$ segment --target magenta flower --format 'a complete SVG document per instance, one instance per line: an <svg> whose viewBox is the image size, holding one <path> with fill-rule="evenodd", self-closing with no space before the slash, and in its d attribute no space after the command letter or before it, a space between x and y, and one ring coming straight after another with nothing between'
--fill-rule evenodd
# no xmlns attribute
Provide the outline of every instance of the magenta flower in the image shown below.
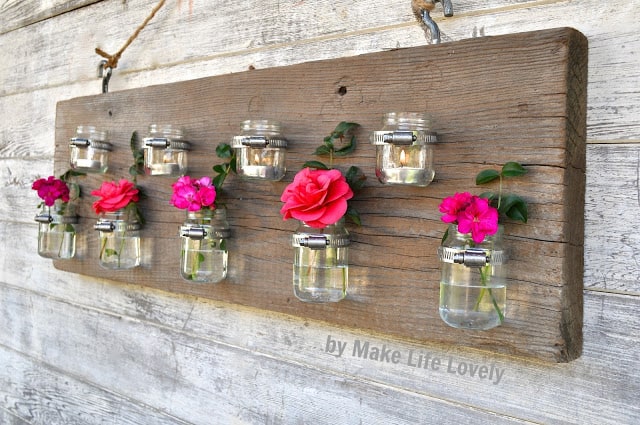
<svg viewBox="0 0 640 425"><path fill-rule="evenodd" d="M64 181L57 179L53 176L50 176L46 179L42 178L35 181L32 186L32 189L37 191L38 195L44 202L46 206L53 206L56 200L60 199L64 202L69 202L69 189L67 185Z"/></svg>
<svg viewBox="0 0 640 425"><path fill-rule="evenodd" d="M439 211L444 214L441 218L442 221L446 223L457 223L459 213L468 207L471 202L472 198L471 194L467 192L462 193L456 193L454 196L445 198L442 202L439 207Z"/></svg>
<svg viewBox="0 0 640 425"><path fill-rule="evenodd" d="M492 235L496 233L498 229L498 221L499 215L497 209L489 205L489 200L475 196L473 196L469 205L462 211L458 215L458 230L462 233L471 233L473 241L477 244L482 243L487 235Z"/></svg>
<svg viewBox="0 0 640 425"><path fill-rule="evenodd" d="M186 209L189 211L197 211L205 207L209 207L213 210L216 197L216 190L212 183L211 178L206 176L196 180L188 176L184 176L179 178L177 182L172 185L173 193L170 202L172 205L180 209Z"/></svg>

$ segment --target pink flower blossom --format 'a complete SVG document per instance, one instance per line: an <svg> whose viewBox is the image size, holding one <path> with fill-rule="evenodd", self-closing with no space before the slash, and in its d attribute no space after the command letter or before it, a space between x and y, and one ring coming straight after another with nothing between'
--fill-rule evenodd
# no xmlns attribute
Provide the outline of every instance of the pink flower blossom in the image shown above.
<svg viewBox="0 0 640 425"><path fill-rule="evenodd" d="M119 182L111 181L107 181L103 182L100 188L91 192L91 195L101 198L93 203L93 208L97 215L98 214L108 212L114 212L127 206L131 202L137 202L139 199L139 191L132 182L122 178Z"/></svg>
<svg viewBox="0 0 640 425"><path fill-rule="evenodd" d="M442 202L439 207L439 211L444 214L441 218L442 221L446 223L457 223L459 213L469 206L471 202L472 198L471 194L467 192L462 193L456 193L454 196L445 198Z"/></svg>
<svg viewBox="0 0 640 425"><path fill-rule="evenodd" d="M499 215L497 210L489 204L488 200L471 194L467 192L457 193L454 196L445 198L440 205L439 209L443 214L441 220L446 223L457 224L458 230L462 233L471 233L472 239L475 243L482 243L487 235L492 235L497 232Z"/></svg>
<svg viewBox="0 0 640 425"><path fill-rule="evenodd" d="M284 220L291 218L298 219L315 228L322 228L334 224L343 217L347 210L347 201L353 197L353 193L341 171L335 169L327 170L315 170L304 168L296 174L292 183L288 185L282 193L281 200L284 204L280 212Z"/></svg>
<svg viewBox="0 0 640 425"><path fill-rule="evenodd" d="M67 185L64 181L57 179L53 176L50 176L46 179L42 178L35 181L32 186L32 189L37 191L38 195L44 202L46 206L53 206L56 200L60 199L64 202L69 202L69 189Z"/></svg>
<svg viewBox="0 0 640 425"><path fill-rule="evenodd" d="M206 176L196 180L188 176L184 176L172 185L173 193L170 200L170 204L180 209L186 209L189 211L197 211L204 207L208 207L213 208L216 198L216 190L212 183L211 178Z"/></svg>
<svg viewBox="0 0 640 425"><path fill-rule="evenodd" d="M462 233L471 233L473 241L478 244L483 242L486 236L495 234L498 229L498 211L490 205L488 200L477 196L473 196L469 205L462 211L458 214L458 230Z"/></svg>

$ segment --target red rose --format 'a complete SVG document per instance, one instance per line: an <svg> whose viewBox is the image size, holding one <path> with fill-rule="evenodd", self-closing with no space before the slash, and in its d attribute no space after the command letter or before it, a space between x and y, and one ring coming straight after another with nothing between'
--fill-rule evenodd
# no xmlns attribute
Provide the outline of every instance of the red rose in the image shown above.
<svg viewBox="0 0 640 425"><path fill-rule="evenodd" d="M131 202L137 202L139 199L139 191L134 184L125 179L122 179L118 182L103 182L102 186L97 190L92 191L91 195L102 198L93 203L93 208L96 214L107 212L114 212L125 207Z"/></svg>
<svg viewBox="0 0 640 425"><path fill-rule="evenodd" d="M334 224L343 217L347 210L347 201L353 197L353 193L345 178L339 170L313 170L305 168L296 174L292 183L286 187L281 197L281 201L285 203L280 212L285 220L291 218L298 219L315 228L322 228Z"/></svg>

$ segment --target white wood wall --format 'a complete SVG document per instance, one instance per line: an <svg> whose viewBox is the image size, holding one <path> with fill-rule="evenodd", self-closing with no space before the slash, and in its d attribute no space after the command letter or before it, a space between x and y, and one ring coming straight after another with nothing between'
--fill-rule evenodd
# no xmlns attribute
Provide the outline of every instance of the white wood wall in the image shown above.
<svg viewBox="0 0 640 425"><path fill-rule="evenodd" d="M261 311L60 272L36 255L35 195L30 188L32 181L52 173L56 101L100 92L95 46L114 53L157 2L153 0L62 1L10 0L0 3L0 208L0 424L257 424L574 423L579 424L640 423L640 189L640 0L609 2L590 0L454 0L455 17L443 18L439 4L434 14L446 41L571 25L585 34L590 42L588 101L584 348L582 358L568 364L549 364L436 345L426 346ZM409 0L377 2L353 0L169 1L123 56L110 85L112 91L274 66L424 44L428 41L412 15ZM399 350L405 359L411 350L442 362L437 370L376 362L351 356L354 341ZM449 373L463 363L503 371L500 381ZM326 353L328 337L348 343L342 358Z"/></svg>

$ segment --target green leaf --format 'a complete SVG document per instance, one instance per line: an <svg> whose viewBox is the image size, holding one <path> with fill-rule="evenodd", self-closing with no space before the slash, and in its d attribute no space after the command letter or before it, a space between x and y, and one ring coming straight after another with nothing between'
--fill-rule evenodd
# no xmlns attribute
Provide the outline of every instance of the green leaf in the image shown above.
<svg viewBox="0 0 640 425"><path fill-rule="evenodd" d="M216 154L219 158L223 158L223 159L227 158L231 158L233 151L230 145L225 143L220 143L216 148Z"/></svg>
<svg viewBox="0 0 640 425"><path fill-rule="evenodd" d="M334 137L339 137L345 133L353 129L359 125L359 124L351 122L349 122L341 121L336 127L333 132L336 136Z"/></svg>
<svg viewBox="0 0 640 425"><path fill-rule="evenodd" d="M491 169L486 169L488 170L484 170L477 174L476 179L476 185L479 185L488 183L500 177L500 173L498 171Z"/></svg>
<svg viewBox="0 0 640 425"><path fill-rule="evenodd" d="M325 144L316 148L314 154L320 156L329 155L331 152L333 147L328 146Z"/></svg>
<svg viewBox="0 0 640 425"><path fill-rule="evenodd" d="M109 248L105 249L105 253L107 257L113 256L117 256L118 254L118 252L117 251L113 249L107 249Z"/></svg>
<svg viewBox="0 0 640 425"><path fill-rule="evenodd" d="M445 245L444 244L448 237L449 233L449 227L447 227L441 239L441 245Z"/></svg>
<svg viewBox="0 0 640 425"><path fill-rule="evenodd" d="M213 166L213 171L220 174L222 173L226 173L227 172L225 168L222 164L218 164Z"/></svg>
<svg viewBox="0 0 640 425"><path fill-rule="evenodd" d="M355 192L359 190L363 187L366 180L366 176L360 168L355 166L351 166L347 171L345 178L351 189Z"/></svg>
<svg viewBox="0 0 640 425"><path fill-rule="evenodd" d="M229 167L231 171L235 174L237 174L237 157L234 155L233 155L229 163Z"/></svg>
<svg viewBox="0 0 640 425"><path fill-rule="evenodd" d="M308 161L304 163L302 168L311 168L316 169L326 170L330 169L323 163L319 161Z"/></svg>
<svg viewBox="0 0 640 425"><path fill-rule="evenodd" d="M501 173L503 177L514 177L523 175L527 173L527 170L520 164L516 162L508 162L504 164Z"/></svg>
<svg viewBox="0 0 640 425"><path fill-rule="evenodd" d="M226 244L226 239L222 239L219 246L219 249L223 251L227 251Z"/></svg>
<svg viewBox="0 0 640 425"><path fill-rule="evenodd" d="M224 182L226 177L226 173L222 173L213 178L212 183L216 189L218 191L222 186Z"/></svg>
<svg viewBox="0 0 640 425"><path fill-rule="evenodd" d="M358 226L361 226L362 222L360 216L358 212L354 207L348 206L345 216L351 221Z"/></svg>
<svg viewBox="0 0 640 425"><path fill-rule="evenodd" d="M347 144L343 147L335 151L334 154L337 156L345 156L354 151L356 147L356 137L352 136L349 143Z"/></svg>
<svg viewBox="0 0 640 425"><path fill-rule="evenodd" d="M527 205L523 198L517 195L513 194L508 194L502 198L500 209L501 213L512 220L519 221L526 223L528 219L528 210Z"/></svg>

